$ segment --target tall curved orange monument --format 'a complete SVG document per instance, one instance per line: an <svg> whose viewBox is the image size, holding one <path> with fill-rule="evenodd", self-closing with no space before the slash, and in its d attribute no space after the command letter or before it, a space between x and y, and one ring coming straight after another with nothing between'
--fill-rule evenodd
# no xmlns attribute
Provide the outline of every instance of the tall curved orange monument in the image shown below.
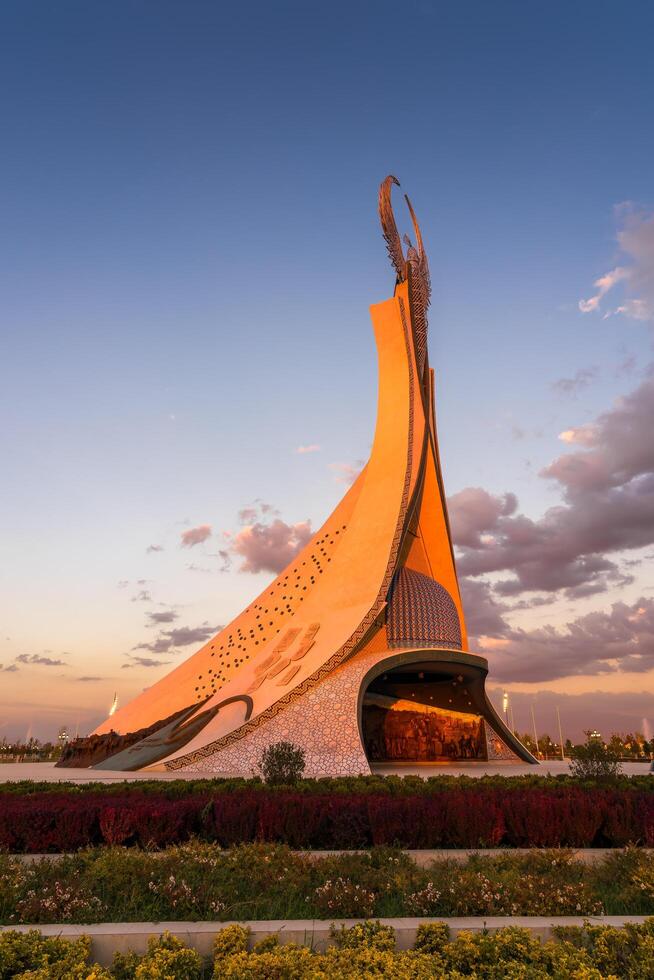
<svg viewBox="0 0 654 980"><path fill-rule="evenodd" d="M479 759L536 761L505 726L485 695L487 660L469 652L446 505L435 420L434 379L427 352L427 311L430 300L429 268L417 220L407 197L416 241L400 240L391 205L391 188L399 181L389 175L380 186L379 209L383 233L396 275L393 297L370 307L380 363L376 430L369 462L326 522L293 561L244 611L191 657L104 722L92 736L99 768L115 769L159 768L250 774L267 745L286 739L304 748L308 775L366 773L372 766L457 762Z"/></svg>

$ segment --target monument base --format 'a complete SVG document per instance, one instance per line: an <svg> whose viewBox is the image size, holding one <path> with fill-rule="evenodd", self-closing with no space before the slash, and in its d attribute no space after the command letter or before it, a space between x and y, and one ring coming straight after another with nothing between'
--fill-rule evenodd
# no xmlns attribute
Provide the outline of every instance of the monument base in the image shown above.
<svg viewBox="0 0 654 980"><path fill-rule="evenodd" d="M276 741L290 741L305 751L306 775L311 777L369 774L376 765L433 764L440 770L467 762L538 762L502 722L486 695L484 686L488 667L485 658L453 649L368 650L356 655L279 712L242 736L236 730L229 738L229 744L210 745L164 764L167 770L253 775L265 748Z"/></svg>

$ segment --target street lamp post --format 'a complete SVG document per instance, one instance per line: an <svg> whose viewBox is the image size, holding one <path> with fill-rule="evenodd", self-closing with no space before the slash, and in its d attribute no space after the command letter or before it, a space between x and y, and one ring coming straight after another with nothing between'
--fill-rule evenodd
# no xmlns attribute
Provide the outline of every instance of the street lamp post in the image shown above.
<svg viewBox="0 0 654 980"><path fill-rule="evenodd" d="M537 757L539 752L538 745L538 739L535 719L535 715L533 703L532 702L531 709L531 714L533 730L535 746L535 751Z"/></svg>
<svg viewBox="0 0 654 980"><path fill-rule="evenodd" d="M557 705L556 712L558 725L559 735L561 754L561 760L564 761L565 759L563 739L562 734L561 722L559 708Z"/></svg>

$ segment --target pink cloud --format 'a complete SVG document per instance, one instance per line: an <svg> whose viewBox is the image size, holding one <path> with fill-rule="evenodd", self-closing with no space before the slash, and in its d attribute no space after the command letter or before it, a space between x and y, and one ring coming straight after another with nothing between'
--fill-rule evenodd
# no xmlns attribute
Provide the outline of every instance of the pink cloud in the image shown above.
<svg viewBox="0 0 654 980"><path fill-rule="evenodd" d="M147 657L136 656L132 656L133 663L122 665L122 669L129 669L136 665L148 668L154 668L170 664L170 661L160 660Z"/></svg>
<svg viewBox="0 0 654 980"><path fill-rule="evenodd" d="M631 605L621 602L613 603L609 611L592 612L572 620L562 629L547 627L530 631L510 629L506 638L509 643L493 656L493 675L495 679L519 682L545 681L567 676L580 675L614 674L618 672L641 673L654 669L654 600L641 598Z"/></svg>
<svg viewBox="0 0 654 980"><path fill-rule="evenodd" d="M620 267L616 268L597 279L594 284L597 289L596 294L586 300L580 300L578 305L581 312L586 313L595 312L599 309L602 298L619 282L629 277L629 272L626 268Z"/></svg>
<svg viewBox="0 0 654 980"><path fill-rule="evenodd" d="M616 314L642 321L654 321L654 215L636 209L630 204L618 206L616 213L621 225L616 235L621 251L630 264L618 266L595 281L596 293L589 298L580 300L578 305L582 313L598 312L606 295L615 288L618 283L624 283L626 297L618 306L605 313L605 317Z"/></svg>
<svg viewBox="0 0 654 980"><path fill-rule="evenodd" d="M561 456L542 472L544 476L558 480L563 486L569 498L583 491L604 491L611 487L623 486L635 478L654 474L654 439L652 435L652 420L654 416L654 377L649 377L635 390L618 401L614 408L600 415L596 422L566 432L564 441L585 447L589 451L572 453Z"/></svg>
<svg viewBox="0 0 654 980"><path fill-rule="evenodd" d="M296 448L295 451L296 454L306 454L318 452L320 451L321 447L319 444L311 444L307 445L301 445Z"/></svg>
<svg viewBox="0 0 654 980"><path fill-rule="evenodd" d="M212 526L208 524L203 524L185 531L181 533L181 546L189 548L204 542L212 535Z"/></svg>
<svg viewBox="0 0 654 980"><path fill-rule="evenodd" d="M466 488L448 499L448 509L455 542L460 546L482 547L481 534L487 534L495 528L499 518L513 514L517 507L517 499L514 494L508 493L499 498L480 488Z"/></svg>
<svg viewBox="0 0 654 980"><path fill-rule="evenodd" d="M598 371L597 367L592 366L587 368L582 368L576 371L575 375L571 378L560 378L552 384L552 389L558 393L575 397L597 377Z"/></svg>
<svg viewBox="0 0 654 980"><path fill-rule="evenodd" d="M278 573L291 562L310 538L312 533L310 520L289 525L277 517L269 525L259 521L244 527L234 535L231 541L231 550L243 559L239 571L244 572L257 573L263 571Z"/></svg>
<svg viewBox="0 0 654 980"><path fill-rule="evenodd" d="M158 637L153 641L143 642L135 646L134 649L144 649L156 654L165 653L182 646L195 645L205 642L223 627L221 626L213 626L205 622L201 626L192 628L186 626L176 627L166 630L162 630Z"/></svg>
<svg viewBox="0 0 654 980"><path fill-rule="evenodd" d="M365 465L363 460L358 460L353 464L342 462L338 462L330 464L330 468L334 474L336 482L345 484L349 486L353 484Z"/></svg>
<svg viewBox="0 0 654 980"><path fill-rule="evenodd" d="M556 458L540 475L559 484L564 503L550 508L538 521L517 513L514 495L494 496L479 488L469 488L452 497L450 505L454 543L459 549L458 569L461 575L473 578L506 571L512 576L495 583L494 595L510 596L526 592L562 592L576 599L632 580L607 556L654 543L654 441L651 437L651 420L654 416L654 377L649 378L593 423L564 433L565 442L582 448Z"/></svg>
<svg viewBox="0 0 654 980"><path fill-rule="evenodd" d="M497 681L530 682L551 681L565 676L647 672L654 668L654 600L641 597L632 604L616 601L608 611L596 611L574 618L561 629L548 626L536 629L515 629L506 618L516 606L508 604L494 594L493 586L488 582L463 578L461 582L462 596L472 647L491 659L493 679ZM520 608L541 604L547 599L537 598L519 603Z"/></svg>

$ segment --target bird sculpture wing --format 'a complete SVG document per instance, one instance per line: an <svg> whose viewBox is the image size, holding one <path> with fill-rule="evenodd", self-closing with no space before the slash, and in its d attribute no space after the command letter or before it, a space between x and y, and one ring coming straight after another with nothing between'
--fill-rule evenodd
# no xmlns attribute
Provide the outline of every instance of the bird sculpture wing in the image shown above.
<svg viewBox="0 0 654 980"><path fill-rule="evenodd" d="M406 263L400 237L395 220L391 200L391 190L393 184L400 186L399 182L396 177L388 175L380 186L379 195L379 213L383 235L391 262L395 269L399 282L406 281Z"/></svg>
<svg viewBox="0 0 654 980"><path fill-rule="evenodd" d="M409 296L411 308L416 361L419 374L424 380L427 363L427 309L430 303L431 289L429 267L418 222L409 198L405 194L405 199L411 216L416 238L416 248L405 235L408 251L405 255L395 219L391 201L392 185L400 186L396 177L389 174L381 184L379 192L379 212L383 235L391 261L396 271L398 283L409 280Z"/></svg>
<svg viewBox="0 0 654 980"><path fill-rule="evenodd" d="M431 294L431 283L429 267L427 256L423 244L422 236L418 222L409 197L405 194L405 199L410 213L415 233L416 241L417 263L424 308L425 312L430 304Z"/></svg>

